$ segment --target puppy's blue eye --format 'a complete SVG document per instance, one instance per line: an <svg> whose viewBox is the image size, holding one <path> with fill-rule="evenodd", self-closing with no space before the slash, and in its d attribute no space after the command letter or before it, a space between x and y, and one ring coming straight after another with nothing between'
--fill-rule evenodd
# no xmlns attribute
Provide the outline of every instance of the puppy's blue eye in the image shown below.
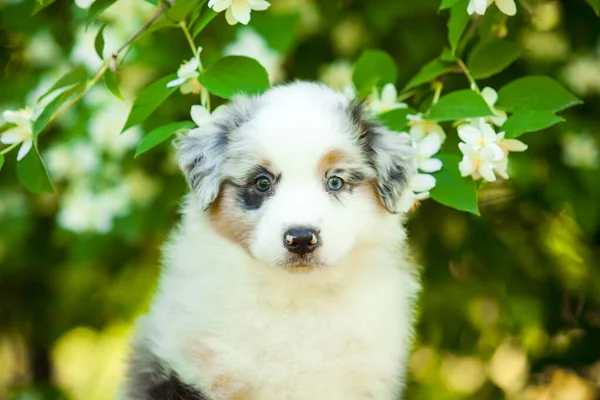
<svg viewBox="0 0 600 400"><path fill-rule="evenodd" d="M341 177L333 176L328 179L327 184L327 188L331 191L338 191L342 189L344 185L344 181Z"/></svg>
<svg viewBox="0 0 600 400"><path fill-rule="evenodd" d="M266 192L270 190L271 188L271 181L266 177L260 177L255 180L255 184L254 184L257 190L261 192Z"/></svg>

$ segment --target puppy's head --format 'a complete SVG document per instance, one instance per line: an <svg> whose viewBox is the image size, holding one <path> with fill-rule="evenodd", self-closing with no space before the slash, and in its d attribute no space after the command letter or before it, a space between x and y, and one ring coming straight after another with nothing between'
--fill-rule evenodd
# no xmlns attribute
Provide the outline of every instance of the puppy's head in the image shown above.
<svg viewBox="0 0 600 400"><path fill-rule="evenodd" d="M359 244L376 243L381 230L381 221L398 212L399 200L406 187L410 171L411 149L407 138L363 118L362 104L350 102L342 95L324 86L307 83L295 83L271 89L260 97L237 97L200 134L183 136L177 143L181 167L200 205L218 233L238 244L254 257L267 263L299 271L322 265L334 265Z"/></svg>

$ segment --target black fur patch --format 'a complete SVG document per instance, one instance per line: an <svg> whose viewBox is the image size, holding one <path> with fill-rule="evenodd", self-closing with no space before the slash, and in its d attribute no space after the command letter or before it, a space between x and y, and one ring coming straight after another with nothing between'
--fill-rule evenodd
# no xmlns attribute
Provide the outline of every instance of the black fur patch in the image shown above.
<svg viewBox="0 0 600 400"><path fill-rule="evenodd" d="M257 190L253 185L249 187L245 187L238 190L238 199L242 207L247 210L256 210L260 208L270 193L266 192L261 192Z"/></svg>
<svg viewBox="0 0 600 400"><path fill-rule="evenodd" d="M148 390L148 400L211 400L204 395L198 390L182 382L176 375L172 374L168 379L153 386Z"/></svg>
<svg viewBox="0 0 600 400"><path fill-rule="evenodd" d="M409 161L403 153L408 147L399 142L400 137L379 124L364 117L364 101L352 101L347 109L351 121L356 127L356 135L355 139L363 151L371 167L375 170L379 195L383 203L390 213L397 212L396 205L407 184L407 169Z"/></svg>
<svg viewBox="0 0 600 400"><path fill-rule="evenodd" d="M212 400L197 389L181 381L175 372L168 370L157 361L153 361L148 366L141 363L134 363L130 378L128 392L131 399L140 400ZM135 368L140 368L143 372L136 371Z"/></svg>

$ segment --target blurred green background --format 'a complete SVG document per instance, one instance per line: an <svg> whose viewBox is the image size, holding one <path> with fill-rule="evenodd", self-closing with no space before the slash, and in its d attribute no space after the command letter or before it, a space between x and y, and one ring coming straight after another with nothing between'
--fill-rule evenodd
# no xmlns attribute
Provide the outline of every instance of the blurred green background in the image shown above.
<svg viewBox="0 0 600 400"><path fill-rule="evenodd" d="M522 0L503 33L529 50L526 55L509 69L482 84L497 88L522 75L543 74L553 76L586 102L565 114L567 121L541 133L522 136L530 150L511 157L510 180L482 186L480 197L481 218L425 201L409 220L410 240L422 268L424 289L419 306L418 334L411 362L407 399L534 399L587 400L597 398L600 381L600 162L600 21L584 0L546 1ZM181 30L165 28L139 39L120 70L120 83L125 102L114 97L100 84L40 136L40 151L56 184L57 194L31 195L16 180L14 156L11 152L0 174L0 399L70 399L101 400L114 398L121 380L133 321L148 305L159 271L160 245L176 222L179 201L186 189L169 145L164 145L134 160L133 151L145 131L169 122L188 119L190 106L197 103L197 96L174 95L144 124L119 135L136 92L152 81L174 71L192 55ZM351 64L365 48L382 48L394 57L400 70L400 89L425 63L439 55L447 40L447 13L437 11L440 0L382 0L360 1L273 0L268 12L253 12L250 25L229 27L221 14L197 38L205 65L225 54L242 54L257 58L268 70L273 83L294 79L321 80L340 89L351 82ZM85 29L88 0L60 0L32 17L33 0L0 0L0 111L30 105L72 66L84 65L91 77L103 65L93 48L100 21ZM142 0L120 0L104 13L107 55L120 45L154 13L154 6ZM467 88L467 80L459 74L446 84Z"/></svg>

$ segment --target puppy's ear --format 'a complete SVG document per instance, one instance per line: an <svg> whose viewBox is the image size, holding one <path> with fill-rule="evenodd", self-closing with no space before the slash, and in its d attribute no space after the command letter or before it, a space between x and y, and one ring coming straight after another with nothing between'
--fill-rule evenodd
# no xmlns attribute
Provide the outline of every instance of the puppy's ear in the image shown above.
<svg viewBox="0 0 600 400"><path fill-rule="evenodd" d="M379 196L382 203L389 212L394 214L399 211L401 197L409 185L409 181L415 170L415 157L409 134L390 131L389 129L365 116L364 102L352 102L349 109L352 121L356 127L357 139L365 152L376 174L376 183Z"/></svg>
<svg viewBox="0 0 600 400"><path fill-rule="evenodd" d="M178 138L175 142L179 164L191 189L195 192L202 210L206 210L218 196L222 184L226 177L223 173L223 166L227 158L228 147L231 137L240 126L251 118L255 100L244 96L240 96L233 99L231 103L213 113L213 121L191 131L187 134Z"/></svg>

